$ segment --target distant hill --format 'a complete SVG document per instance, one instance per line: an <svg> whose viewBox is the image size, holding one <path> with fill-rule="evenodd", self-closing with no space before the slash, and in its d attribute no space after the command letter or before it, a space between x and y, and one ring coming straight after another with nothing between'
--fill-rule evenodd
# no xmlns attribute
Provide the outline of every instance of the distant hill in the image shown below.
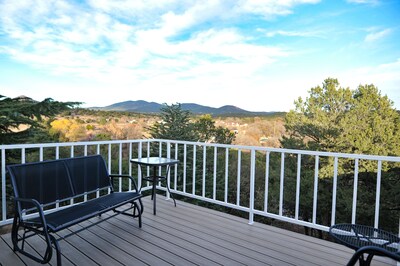
<svg viewBox="0 0 400 266"><path fill-rule="evenodd" d="M182 103L181 106L183 110L187 110L194 114L202 114L221 115L225 116L230 115L272 115L278 112L253 112L242 109L232 105L228 105L217 108L206 106L201 105L193 103ZM124 111L140 113L159 113L163 105L155 102L149 102L142 100L136 101L126 101L113 104L108 106L102 107L92 107L87 109L109 111Z"/></svg>
<svg viewBox="0 0 400 266"><path fill-rule="evenodd" d="M113 104L108 106L102 107L94 107L89 109L92 109L110 111L125 111L141 113L157 113L160 111L160 107L162 107L162 105L154 102L149 102L141 100L137 100L139 101L126 101Z"/></svg>

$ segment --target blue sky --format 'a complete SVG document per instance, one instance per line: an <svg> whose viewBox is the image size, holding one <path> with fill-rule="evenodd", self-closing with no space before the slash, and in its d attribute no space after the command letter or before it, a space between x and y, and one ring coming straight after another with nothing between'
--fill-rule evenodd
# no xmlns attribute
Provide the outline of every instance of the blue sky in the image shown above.
<svg viewBox="0 0 400 266"><path fill-rule="evenodd" d="M50 97L59 101L83 101L83 107L104 106L127 100L144 100L162 103L196 103L216 107L230 104L252 111L288 111L294 108L293 102L299 97L306 97L310 88L320 85L328 77L337 78L342 86L356 89L359 84L373 84L393 101L395 108L400 109L400 0L394 0L145 0L41 0L0 0L0 95L11 97L23 95L39 100Z"/></svg>

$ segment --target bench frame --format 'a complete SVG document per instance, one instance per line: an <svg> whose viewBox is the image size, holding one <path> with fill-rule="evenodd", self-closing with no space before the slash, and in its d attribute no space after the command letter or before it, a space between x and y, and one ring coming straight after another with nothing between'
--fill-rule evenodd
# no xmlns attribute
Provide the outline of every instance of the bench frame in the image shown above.
<svg viewBox="0 0 400 266"><path fill-rule="evenodd" d="M57 265L61 265L61 251L58 241L80 232L99 223L107 220L119 214L127 215L138 219L140 229L142 225L143 204L141 200L143 196L138 189L135 181L130 175L119 175L109 174L104 159L99 155L88 156L62 159L31 163L11 165L6 167L11 178L14 194L14 205L15 209L11 236L14 252L19 252L36 261L43 264L47 263L51 260L54 247L57 257ZM107 190L111 193L80 203L57 208L53 210L44 211L45 206L50 206L92 193ZM102 219L57 239L54 234L71 226L113 210L114 214ZM27 252L25 248L26 240L37 235L41 236L47 245L44 254L38 255ZM114 192L113 182L114 178L130 178L134 191ZM84 210L86 206L90 207L83 217L71 218L65 210L74 212ZM66 218L64 224L51 224L50 215ZM57 189L56 193L47 192L45 181L50 181L49 189ZM82 170L76 168L75 163L86 168L86 173L82 174ZM92 168L96 174L90 173ZM130 203L129 207L122 206ZM73 183L83 182L81 185ZM22 229L22 236L18 233ZM132 213L126 212L133 209ZM91 186L86 184L92 182ZM87 185L91 189L86 189ZM77 178L76 171L79 173ZM116 209L122 207L122 210Z"/></svg>

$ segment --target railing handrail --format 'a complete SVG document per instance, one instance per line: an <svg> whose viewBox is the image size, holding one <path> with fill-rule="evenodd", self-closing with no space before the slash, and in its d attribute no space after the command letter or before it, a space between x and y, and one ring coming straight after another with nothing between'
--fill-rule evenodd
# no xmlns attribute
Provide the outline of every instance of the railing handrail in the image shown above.
<svg viewBox="0 0 400 266"><path fill-rule="evenodd" d="M216 147L225 148L232 148L246 150L250 150L265 151L283 153L291 153L296 154L316 156L333 157L346 158L351 159L355 159L372 160L381 161L400 162L400 157L394 156L371 155L365 154L356 154L333 152L316 151L306 150L301 150L282 148L265 147L257 146L240 145L230 144L207 143L201 142L196 142L175 140L155 139L150 139L145 142L150 141L161 142L167 143L168 142L184 144L196 144L200 146Z"/></svg>
<svg viewBox="0 0 400 266"><path fill-rule="evenodd" d="M355 154L335 152L316 151L306 150L300 150L283 148L279 148L255 146L244 145L228 144L211 143L187 141L178 140L158 139L138 139L136 140L120 140L98 141L72 142L45 143L29 144L12 144L0 145L0 150L18 149L21 148L38 148L43 147L68 146L75 145L73 146L96 145L101 145L113 143L121 143L144 142L161 142L168 143L166 142L174 143L196 145L212 147L229 148L234 148L239 149L250 150L254 149L260 151L280 152L287 153L291 153L305 155L330 157L334 157L354 159L374 160L379 161L379 160L383 161L400 162L400 157L396 156L371 155L367 154Z"/></svg>

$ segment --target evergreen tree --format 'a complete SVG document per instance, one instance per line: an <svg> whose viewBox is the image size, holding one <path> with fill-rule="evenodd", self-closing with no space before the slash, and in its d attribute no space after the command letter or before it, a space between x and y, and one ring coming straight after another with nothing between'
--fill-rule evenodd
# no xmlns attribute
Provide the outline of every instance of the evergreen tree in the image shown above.
<svg viewBox="0 0 400 266"><path fill-rule="evenodd" d="M180 104L174 104L170 105L165 105L161 110L160 121L158 121L147 129L152 138L161 139L180 140L218 143L231 144L235 137L234 133L225 128L215 126L215 122L210 115L202 115L198 120L191 119L192 114L188 111L182 109Z"/></svg>
<svg viewBox="0 0 400 266"><path fill-rule="evenodd" d="M400 115L393 107L393 102L386 96L382 96L377 88L373 85L361 85L355 90L340 87L339 82L335 79L329 78L324 81L323 85L311 89L308 97L304 101L301 97L295 103L295 109L290 111L285 118L285 126L288 136L282 139L281 143L284 148L305 149L321 151L390 156L400 156ZM382 165L381 208L381 216L386 218L381 220L381 225L389 231L397 228L398 216L392 214L394 210L399 208L398 193L400 185L399 172L399 163L384 163ZM377 162L369 160L360 160L358 168L359 172L358 185L358 223L371 224L374 218L374 209L377 174ZM352 191L354 172L354 160L341 158L338 162L338 178L337 205L336 222L348 221L348 214L351 213ZM319 194L318 219L322 224L329 225L330 215L331 194L333 170L333 158L320 157L319 166L319 190L324 192ZM312 180L314 160L311 156L305 156L302 160L302 185ZM300 208L304 209L311 205L311 191L302 188L304 199L300 201ZM290 167L288 162L284 169L296 169L296 165ZM296 182L287 178L285 182ZM288 173L289 176L295 176L295 173Z"/></svg>
<svg viewBox="0 0 400 266"><path fill-rule="evenodd" d="M192 141L196 140L196 135L193 129L193 125L190 121L190 112L182 109L180 104L174 104L170 105L166 105L161 108L160 120L155 123L147 129L152 138L159 139L181 140Z"/></svg>
<svg viewBox="0 0 400 266"><path fill-rule="evenodd" d="M0 144L10 144L17 143L36 142L32 140L43 140L43 133L44 135L43 126L44 128L43 122L44 118L50 118L81 103L77 102L59 102L52 99L48 98L40 102L35 101L31 98L25 97L10 98L0 95Z"/></svg>
<svg viewBox="0 0 400 266"><path fill-rule="evenodd" d="M198 136L198 141L203 142L210 142L224 144L231 144L235 138L235 134L228 129L220 126L218 127L215 126L215 122L212 118L208 113L207 115L202 115L199 119L194 122L194 128Z"/></svg>
<svg viewBox="0 0 400 266"><path fill-rule="evenodd" d="M290 111L285 118L285 127L289 136L283 139L281 143L286 148L296 148L322 151L350 153L400 156L400 116L393 107L393 102L386 96L382 96L374 85L360 85L354 92L348 88L342 88L336 79L328 78L324 82L322 87L318 86L310 90L310 96L304 101L300 97L295 103L295 109Z"/></svg>

